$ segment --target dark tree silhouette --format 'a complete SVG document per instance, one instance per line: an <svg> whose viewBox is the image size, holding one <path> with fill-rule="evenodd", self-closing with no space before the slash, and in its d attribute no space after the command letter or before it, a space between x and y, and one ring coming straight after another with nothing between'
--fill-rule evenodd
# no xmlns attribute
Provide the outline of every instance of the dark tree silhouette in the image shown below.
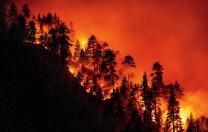
<svg viewBox="0 0 208 132"><path fill-rule="evenodd" d="M95 62L96 64L94 57L95 59L95 47L97 43L97 38L93 35L91 35L89 39L87 44L86 55L88 59L89 63L91 63L93 66L93 71L95 71Z"/></svg>
<svg viewBox="0 0 208 132"><path fill-rule="evenodd" d="M101 76L100 74L102 59L103 59L102 56L103 58L102 48L100 44L98 43L96 43L94 53L94 62L96 62L95 65L95 71L94 71L96 75Z"/></svg>
<svg viewBox="0 0 208 132"><path fill-rule="evenodd" d="M147 131L153 131L152 113L153 107L153 94L151 90L148 85L148 80L146 72L145 72L143 76L142 85L141 83L142 91L142 95L144 106L143 118L145 127Z"/></svg>
<svg viewBox="0 0 208 132"><path fill-rule="evenodd" d="M39 24L39 31L42 36L43 31L44 19L44 17L43 19L39 13L38 15L38 19L37 20Z"/></svg>
<svg viewBox="0 0 208 132"><path fill-rule="evenodd" d="M30 9L29 9L27 4L24 4L22 10L23 16L27 19L30 17L31 13Z"/></svg>
<svg viewBox="0 0 208 132"><path fill-rule="evenodd" d="M51 27L53 23L53 15L50 13L49 12L45 18L43 16L44 23L48 25L50 29L51 28L53 27Z"/></svg>
<svg viewBox="0 0 208 132"><path fill-rule="evenodd" d="M18 11L15 3L11 3L10 6L8 14L10 22L13 23L11 22L15 22L18 15Z"/></svg>
<svg viewBox="0 0 208 132"><path fill-rule="evenodd" d="M119 112L123 113L126 113L128 111L128 107L130 99L130 90L128 85L128 81L127 81L126 77L124 77L121 84L120 88L119 99L119 104L120 108L118 109L122 110Z"/></svg>
<svg viewBox="0 0 208 132"><path fill-rule="evenodd" d="M180 108L178 98L182 98L181 97L183 94L182 90L179 84L178 83L177 81L175 84L171 84L167 85L167 87L169 91L168 107L168 111L166 120L165 125L165 132L170 131L170 130L174 132L181 132L183 131L181 118L180 115Z"/></svg>
<svg viewBox="0 0 208 132"><path fill-rule="evenodd" d="M35 26L35 22L34 21L30 21L26 27L26 32L25 41L30 44L34 44L36 42L36 38L37 30Z"/></svg>
<svg viewBox="0 0 208 132"><path fill-rule="evenodd" d="M124 58L123 62L122 63L122 64L132 67L136 67L136 65L132 56L128 55L127 54Z"/></svg>
<svg viewBox="0 0 208 132"><path fill-rule="evenodd" d="M121 63L125 66L127 66L127 68L136 68L136 65L132 56L128 55L127 54L124 58L123 62ZM129 73L128 76L128 85L130 81Z"/></svg>
<svg viewBox="0 0 208 132"><path fill-rule="evenodd" d="M67 64L67 60L70 60L72 55L71 54L70 47L72 46L70 37L69 36L70 30L66 25L63 21L60 25L58 32L59 30L59 41L61 48L60 46L60 51L61 59L63 64Z"/></svg>
<svg viewBox="0 0 208 132"><path fill-rule="evenodd" d="M87 60L87 57L85 51L82 49L80 50L79 61L81 64L85 64Z"/></svg>
<svg viewBox="0 0 208 132"><path fill-rule="evenodd" d="M49 31L50 38L49 36L48 40L49 39L48 47L51 51L53 54L59 54L60 47L59 43L60 44L58 36L59 34L58 35L59 32L57 27L55 28L51 28ZM44 41L44 37L43 35L43 39ZM46 39L47 41L47 38L45 38ZM47 37L46 35L45 37Z"/></svg>
<svg viewBox="0 0 208 132"><path fill-rule="evenodd" d="M80 57L80 55L81 49L79 40L77 40L75 45L75 49L73 57L74 60L78 61Z"/></svg>
<svg viewBox="0 0 208 132"><path fill-rule="evenodd" d="M116 59L116 55L113 50L109 49L105 50L103 57L103 60L101 66L101 72L104 76L105 80L110 81L112 83L113 89L114 91L115 87L115 84L119 77L118 76L116 73L116 69L115 68L117 64Z"/></svg>
<svg viewBox="0 0 208 132"><path fill-rule="evenodd" d="M193 118L193 114L191 113L189 118L187 120L187 124L188 128L187 126L187 132L197 132L196 125L196 124Z"/></svg>
<svg viewBox="0 0 208 132"><path fill-rule="evenodd" d="M135 109L139 111L140 112L141 112L141 108L139 107L141 107L139 102L138 99L141 95L140 96L140 91L138 90L140 90L138 85L136 84L134 84L134 85L131 92L130 97L130 101L131 109L134 110Z"/></svg>
<svg viewBox="0 0 208 132"><path fill-rule="evenodd" d="M160 98L162 97L163 89L164 86L163 81L163 69L162 64L161 66L159 62L157 62L153 64L153 69L152 67L153 73L151 74L152 80L151 79L152 84L151 85L154 97L154 100L153 104L154 102L153 108L154 106L154 117L157 131L160 131L161 125L161 117L158 116L161 115L158 110L159 110L159 108L161 104Z"/></svg>

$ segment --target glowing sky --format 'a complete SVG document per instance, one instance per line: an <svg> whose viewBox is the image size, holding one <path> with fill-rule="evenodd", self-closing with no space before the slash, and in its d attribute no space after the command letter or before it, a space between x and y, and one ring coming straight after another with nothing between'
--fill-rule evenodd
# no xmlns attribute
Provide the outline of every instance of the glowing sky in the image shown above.
<svg viewBox="0 0 208 132"><path fill-rule="evenodd" d="M56 12L62 19L68 23L73 21L77 36L82 39L86 39L91 34L95 34L98 39L107 41L114 49L119 50L121 55L129 54L133 55L137 63L138 77L141 77L142 72L151 70L152 63L159 60L165 69L165 76L166 82L171 82L177 79L185 89L188 100L184 102L190 105L188 106L199 114L208 114L207 106L208 106L207 98L208 86L207 68L208 64L208 0L202 0L144 0L78 0L15 0L20 4L27 3L30 5L33 14L52 12Z"/></svg>

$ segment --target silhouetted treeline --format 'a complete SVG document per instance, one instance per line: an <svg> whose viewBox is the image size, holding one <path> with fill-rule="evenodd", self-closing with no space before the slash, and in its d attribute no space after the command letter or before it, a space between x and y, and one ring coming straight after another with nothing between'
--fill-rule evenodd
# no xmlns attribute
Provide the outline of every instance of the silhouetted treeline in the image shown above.
<svg viewBox="0 0 208 132"><path fill-rule="evenodd" d="M167 84L163 80L164 69L160 62L153 63L151 75L148 75L145 71L141 81L136 83L132 81L136 66L134 59L131 55L126 55L119 65L117 58L118 54L105 42L100 42L95 35L91 35L85 47L81 46L80 41L71 38L73 31L71 26L67 26L56 14L49 13L45 15L32 16L28 5L24 4L20 12L14 3L1 0L0 7L0 39L3 48L2 57L3 66L2 73L3 80L1 91L1 111L0 122L2 131L85 131L133 131L156 132L163 131L167 132L171 131L176 132L180 132L184 131L182 119L180 115L180 100L183 95L183 90L178 82ZM187 126L187 131L194 132L200 130L198 121L194 121L192 113ZM167 103L167 107L162 107L163 102ZM74 52L70 49L74 46Z"/></svg>

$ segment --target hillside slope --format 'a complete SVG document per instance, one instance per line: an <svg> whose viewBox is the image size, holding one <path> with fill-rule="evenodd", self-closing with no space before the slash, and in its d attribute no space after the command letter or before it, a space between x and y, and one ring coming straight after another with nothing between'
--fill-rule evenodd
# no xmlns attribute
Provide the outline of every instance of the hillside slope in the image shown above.
<svg viewBox="0 0 208 132"><path fill-rule="evenodd" d="M134 126L134 122L138 120L140 117L130 120L130 116L122 115L114 115L111 106L111 101L102 102L91 96L85 92L84 88L80 86L76 79L60 62L60 57L52 54L47 50L40 46L28 45L15 45L5 42L2 46L2 51L0 54L2 63L1 76L2 75L0 93L0 131L11 131L13 132L18 131L41 132L39 131L60 132L68 131L73 132L84 131L103 132L110 131L118 132L127 130L128 131L132 131L132 124L133 126L133 130L137 131L141 128L134 129L142 124ZM127 126L129 120L131 124Z"/></svg>
<svg viewBox="0 0 208 132"><path fill-rule="evenodd" d="M0 110L0 131L50 131L50 132L57 131L84 131L88 130L97 131L100 121L99 113L100 105L87 94L76 81L75 79L61 64L58 56L54 56L44 49L40 47L32 46L11 46L6 43L1 53L3 67L1 70L2 81L1 79L0 98L1 103Z"/></svg>

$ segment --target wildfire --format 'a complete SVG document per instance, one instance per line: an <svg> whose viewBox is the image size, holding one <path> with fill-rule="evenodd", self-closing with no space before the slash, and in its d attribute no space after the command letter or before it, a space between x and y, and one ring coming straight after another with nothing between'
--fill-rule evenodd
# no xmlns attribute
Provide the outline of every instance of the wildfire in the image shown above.
<svg viewBox="0 0 208 132"><path fill-rule="evenodd" d="M86 45L87 43L85 39L81 39L81 48L84 49L86 48Z"/></svg>
<svg viewBox="0 0 208 132"><path fill-rule="evenodd" d="M71 68L70 66L69 70L74 76L76 73L76 69L75 68Z"/></svg>
<svg viewBox="0 0 208 132"><path fill-rule="evenodd" d="M190 116L191 110L187 108L181 108L180 111L180 117L181 115L183 125L186 126L186 122L188 117Z"/></svg>

